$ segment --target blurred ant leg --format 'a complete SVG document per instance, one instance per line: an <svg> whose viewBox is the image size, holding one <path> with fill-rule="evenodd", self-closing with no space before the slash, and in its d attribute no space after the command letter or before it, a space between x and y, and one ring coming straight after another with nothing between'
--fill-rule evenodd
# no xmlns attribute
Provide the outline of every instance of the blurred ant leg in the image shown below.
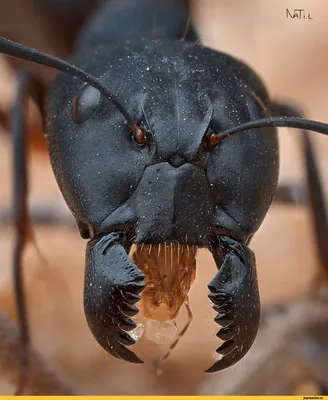
<svg viewBox="0 0 328 400"><path fill-rule="evenodd" d="M8 124L7 117L6 113L2 110L0 110L0 127L3 128L3 132L2 131L0 133L3 133L6 131L7 131L7 126Z"/></svg>
<svg viewBox="0 0 328 400"><path fill-rule="evenodd" d="M278 185L273 201L278 204L289 205L294 205L303 206L308 204L307 188L305 183L297 182L292 182L288 183L282 183Z"/></svg>
<svg viewBox="0 0 328 400"><path fill-rule="evenodd" d="M303 139L303 150L307 179L307 183L309 191L309 203L311 211L312 229L314 233L317 252L319 263L319 268L317 269L313 284L313 295L316 295L319 289L324 285L328 285L328 222L326 208L325 197L321 178L315 156L312 140L307 132L304 132Z"/></svg>
<svg viewBox="0 0 328 400"><path fill-rule="evenodd" d="M317 387L318 394L323 395L328 395L328 378L327 374L328 352L327 322L319 321L316 325L312 325L310 329L301 331L298 341L297 339L296 348L300 357L301 357L302 361L311 372L312 378Z"/></svg>
<svg viewBox="0 0 328 400"><path fill-rule="evenodd" d="M29 143L32 149L43 152L47 151L46 142L43 135L45 127L42 120L37 122L33 120L33 124L28 123L26 127L27 135ZM36 110L33 106L33 111L39 111L39 114L44 115L44 106L45 86L41 81L34 78L32 84L29 89L29 96L33 101L33 105L36 106ZM8 58L4 58L2 62L6 65L4 69L5 75L5 79L8 78L8 86L14 86L15 78L19 70L21 70L14 59ZM0 133L4 133L7 134L10 129L10 118L8 108L6 107L0 110L0 127L4 128ZM29 104L29 112L31 106L32 104Z"/></svg>
<svg viewBox="0 0 328 400"><path fill-rule="evenodd" d="M30 219L34 224L43 225L58 225L76 229L76 224L70 212L64 205L58 204L47 204L31 204ZM47 152L46 142L43 136L45 128L43 120L42 123L38 124L37 130L26 125L24 135L26 138L26 143L31 151L43 152ZM29 97L33 99L41 115L44 115L44 108L45 88L42 82L34 78L30 78L30 82L28 90ZM0 208L0 225L5 226L11 224L13 220L12 208ZM2 110L0 110L0 125L3 129L3 133L7 134L10 129L10 118L9 113ZM16 76L18 71L12 64L8 62L8 67L12 69Z"/></svg>
<svg viewBox="0 0 328 400"><path fill-rule="evenodd" d="M273 200L275 203L279 203L289 205L307 205L309 200L308 201L308 196L306 184L301 182L296 183L287 183L279 184L276 191L275 196ZM304 117L300 109L288 104L278 103L274 103L273 109L274 113L274 116Z"/></svg>
<svg viewBox="0 0 328 400"><path fill-rule="evenodd" d="M31 204L29 213L31 222L35 227L35 225L44 226L61 226L73 229L76 229L77 226L75 221L69 210L64 207L60 205L54 204L46 204L42 203L40 204ZM0 209L0 226L7 226L11 224L13 218L11 209L5 208Z"/></svg>
<svg viewBox="0 0 328 400"><path fill-rule="evenodd" d="M22 394L28 378L29 351L30 339L26 306L26 300L24 290L23 267L23 255L27 242L33 237L28 210L28 185L27 162L27 141L25 129L25 105L29 94L35 83L34 79L25 71L19 71L17 75L17 92L10 116L10 129L12 137L13 183L12 213L14 224L15 239L13 253L13 275L17 316L20 333L22 348L21 352L22 361L18 385L16 394Z"/></svg>
<svg viewBox="0 0 328 400"><path fill-rule="evenodd" d="M310 207L312 223L312 227L315 239L318 257L320 266L317 270L311 289L311 293L315 296L317 295L318 291L323 285L327 285L328 281L328 221L325 198L322 181L316 159L312 139L307 131L302 131L302 148L305 172L306 172L306 180L308 196L308 203ZM303 113L298 109L288 105L289 104L277 104L275 105L278 115L289 116L304 118Z"/></svg>

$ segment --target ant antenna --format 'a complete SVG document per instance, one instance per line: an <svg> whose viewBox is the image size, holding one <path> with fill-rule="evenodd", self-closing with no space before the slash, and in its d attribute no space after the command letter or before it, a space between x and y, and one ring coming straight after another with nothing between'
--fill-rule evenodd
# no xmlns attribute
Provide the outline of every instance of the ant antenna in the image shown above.
<svg viewBox="0 0 328 400"><path fill-rule="evenodd" d="M90 84L92 86L100 91L104 96L110 100L125 118L132 132L137 132L139 128L137 126L133 121L130 115L119 101L109 90L104 87L98 79L72 64L69 63L58 58L12 41L0 36L0 52L8 56L29 61L35 63L54 68L60 71L79 78Z"/></svg>
<svg viewBox="0 0 328 400"><path fill-rule="evenodd" d="M301 118L297 117L269 117L266 118L249 121L233 127L222 132L213 135L213 144L218 143L230 136L234 134L242 131L249 130L254 128L271 127L286 127L317 132L328 136L328 124L311 120Z"/></svg>

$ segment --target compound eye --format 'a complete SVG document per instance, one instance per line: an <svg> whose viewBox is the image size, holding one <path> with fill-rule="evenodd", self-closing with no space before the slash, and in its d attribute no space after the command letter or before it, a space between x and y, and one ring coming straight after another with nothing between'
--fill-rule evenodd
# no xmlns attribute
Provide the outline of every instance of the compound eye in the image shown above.
<svg viewBox="0 0 328 400"><path fill-rule="evenodd" d="M140 128L137 128L135 132L132 133L132 137L135 143L139 146L145 146L148 141L148 136L147 132L146 132Z"/></svg>
<svg viewBox="0 0 328 400"><path fill-rule="evenodd" d="M100 103L101 93L95 88L89 85L85 85L74 97L72 105L72 118L75 123L82 123L89 119L93 115L97 108Z"/></svg>
<svg viewBox="0 0 328 400"><path fill-rule="evenodd" d="M212 130L211 130L208 135L207 138L207 145L209 149L215 148L218 143L219 143L218 139L218 135Z"/></svg>
<svg viewBox="0 0 328 400"><path fill-rule="evenodd" d="M261 99L254 93L253 92L249 92L246 96L246 101L247 109L248 109L251 120L254 120L263 118L268 117L268 112L266 107L263 103Z"/></svg>
<svg viewBox="0 0 328 400"><path fill-rule="evenodd" d="M206 133L205 133L203 141L204 149L208 151L212 150L217 147L217 146L220 142L221 141L220 136L216 131L212 125L211 124L208 128Z"/></svg>

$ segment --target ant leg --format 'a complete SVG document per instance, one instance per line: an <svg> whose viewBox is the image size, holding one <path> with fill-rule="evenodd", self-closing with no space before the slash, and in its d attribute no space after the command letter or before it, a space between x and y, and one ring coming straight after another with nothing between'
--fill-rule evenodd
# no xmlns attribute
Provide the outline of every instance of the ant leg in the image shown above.
<svg viewBox="0 0 328 400"><path fill-rule="evenodd" d="M305 183L298 182L300 183L287 183L278 185L274 199L275 202L284 204L299 205L308 205L309 201L306 181ZM299 117L304 118L302 111L294 106L289 104L278 103L274 103L273 107L274 115L275 116Z"/></svg>
<svg viewBox="0 0 328 400"><path fill-rule="evenodd" d="M312 225L320 266L314 279L311 292L315 295L322 286L322 284L328 284L328 249L327 245L328 241L328 220L326 208L324 192L322 184L322 181L316 159L313 143L311 138L307 131L302 131L302 148L307 188L308 203L310 207ZM291 105L275 103L276 114L304 118L302 111Z"/></svg>
<svg viewBox="0 0 328 400"><path fill-rule="evenodd" d="M31 222L33 225L46 226L61 226L66 227L72 229L76 229L77 225L74 219L69 210L56 204L42 204L31 204L29 213ZM0 210L0 226L7 226L12 223L13 217L11 209L4 208Z"/></svg>
<svg viewBox="0 0 328 400"><path fill-rule="evenodd" d="M57 204L53 204L52 199L49 201L44 201L44 204L32 204L30 211L30 218L33 224L42 225L56 225L65 226L71 228L76 228L76 224L74 219L64 202ZM47 154L47 148L46 141L43 136L45 127L43 123L38 122L37 127L28 123L26 125L24 129L28 147L33 151L43 154L43 153ZM38 114L44 115L44 106L43 101L45 93L45 89L43 84L35 79L33 79L33 83L29 87L29 97L34 100L34 104L38 110ZM11 207L1 207L0 212L0 225L3 226L11 225L13 218ZM4 133L10 132L10 118L9 113L0 109L0 126L4 128ZM13 70L15 77L17 74L18 69L9 62L8 62L8 68ZM30 104L28 104L28 110L30 111ZM8 77L11 77L11 73L8 73Z"/></svg>
<svg viewBox="0 0 328 400"><path fill-rule="evenodd" d="M303 141L303 150L309 196L309 201L311 216L312 229L315 237L315 241L320 267L317 269L313 284L312 292L315 295L322 286L324 284L328 284L328 221L324 193L318 166L315 157L313 145L311 138L306 132L304 132Z"/></svg>
<svg viewBox="0 0 328 400"><path fill-rule="evenodd" d="M10 116L10 129L12 137L13 183L12 208L12 212L14 224L15 239L13 251L13 276L15 295L16 308L22 348L21 359L21 367L19 381L16 394L22 394L28 378L29 351L30 339L26 306L26 300L24 290L23 267L23 255L25 247L29 240L33 238L32 228L28 211L28 185L27 162L27 139L25 133L25 108L26 100L30 91L33 86L33 80L27 72L22 70L18 72L17 77L18 84L16 98Z"/></svg>
<svg viewBox="0 0 328 400"><path fill-rule="evenodd" d="M302 184L301 182L295 183L291 182L289 183L283 183L278 185L273 201L278 204L293 205L308 205L308 200L306 184Z"/></svg>

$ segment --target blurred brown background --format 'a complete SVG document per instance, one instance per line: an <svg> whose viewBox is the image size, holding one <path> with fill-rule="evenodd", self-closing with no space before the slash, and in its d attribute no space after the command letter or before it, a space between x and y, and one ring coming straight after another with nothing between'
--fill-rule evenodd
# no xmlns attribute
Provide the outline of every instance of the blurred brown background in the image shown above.
<svg viewBox="0 0 328 400"><path fill-rule="evenodd" d="M151 362L141 366L129 365L106 355L95 342L86 325L82 305L85 242L79 237L78 231L56 227L38 227L36 231L37 241L50 265L43 265L32 246L28 248L25 258L25 271L33 345L44 355L70 380L80 393L91 394L217 394L213 381L220 383L220 374L208 376L203 373L219 343L215 336L217 329L207 297L207 285L216 271L210 256L205 252L199 252L197 278L191 293L191 304L195 319L189 331L164 366L162 376L157 376ZM264 1L220 0L194 0L192 9L202 39L207 45L234 55L250 64L263 78L273 96L284 100L289 99L304 107L308 117L327 122L328 86L327 72L328 68L328 4L326 0ZM318 265L306 207L273 205L251 246L256 253L261 295L264 305L274 301L284 302L306 294ZM30 204L57 204L64 207L46 155L33 152L30 165L31 191ZM0 228L0 308L15 319L11 276L12 228ZM298 132L281 129L281 180L301 180L304 175L300 158ZM18 22L34 18L36 14L25 6L29 2L15 0L17 15L9 10L7 0L0 0L0 30L24 30ZM2 135L0 139L0 206L9 206L11 189L10 172L11 150L8 138ZM14 78L4 61L0 58L0 110L9 109L14 93ZM37 35L39 48L64 56L70 47L61 48L59 42L50 35ZM325 162L328 151L328 140L316 134L315 145L328 190L328 172ZM312 15L313 19L296 20L286 19L286 9L302 8ZM1 394L10 394L13 388L3 380L0 390ZM247 368L247 364L242 364L236 368ZM37 31L37 19L32 30ZM14 39L20 40L19 32Z"/></svg>

